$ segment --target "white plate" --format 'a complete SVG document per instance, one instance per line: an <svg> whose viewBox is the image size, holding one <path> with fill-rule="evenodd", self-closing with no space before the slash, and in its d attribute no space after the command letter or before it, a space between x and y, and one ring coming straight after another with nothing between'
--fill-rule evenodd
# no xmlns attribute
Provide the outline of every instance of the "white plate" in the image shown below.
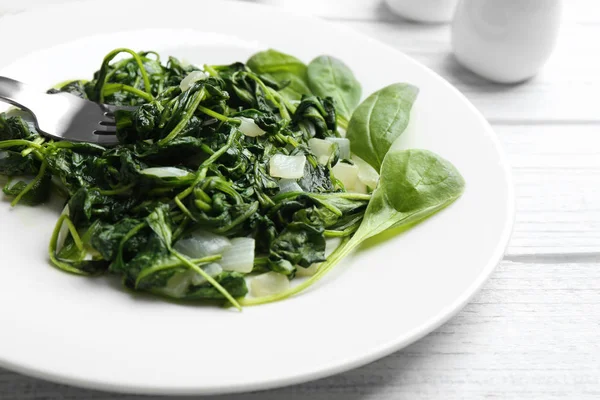
<svg viewBox="0 0 600 400"><path fill-rule="evenodd" d="M154 49L199 63L222 63L245 59L256 50L273 47L307 60L324 52L339 57L351 66L367 94L394 81L408 81L421 89L403 145L431 149L453 162L465 177L468 186L463 197L447 209L408 232L354 254L316 289L283 302L246 309L242 312L199 306L184 306L127 294L115 280L80 278L49 267L46 246L58 212L47 207L10 209L7 202L0 203L1 242L0 267L0 365L28 374L74 385L117 391L144 393L223 393L269 388L315 379L356 367L391 353L427 334L451 317L471 298L501 259L511 232L514 208L509 169L488 123L456 89L425 67L406 56L363 35L314 19L286 14L274 9L246 3L171 0L167 2L106 0L101 3L75 3L1 19L0 73L45 87L68 78L89 77L98 68L105 53L114 48Z"/></svg>

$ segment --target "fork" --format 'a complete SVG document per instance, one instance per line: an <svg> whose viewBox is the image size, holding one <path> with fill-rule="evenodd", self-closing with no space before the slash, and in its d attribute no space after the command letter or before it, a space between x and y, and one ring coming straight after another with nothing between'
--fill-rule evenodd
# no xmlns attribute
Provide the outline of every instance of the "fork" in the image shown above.
<svg viewBox="0 0 600 400"><path fill-rule="evenodd" d="M53 94L45 93L21 82L10 78L0 76L0 99L32 113L34 117L36 128L44 135L60 140L92 143L107 146L119 144L116 135L116 124L114 116L115 111L122 109L131 110L136 107L114 106L92 102L64 92Z"/></svg>

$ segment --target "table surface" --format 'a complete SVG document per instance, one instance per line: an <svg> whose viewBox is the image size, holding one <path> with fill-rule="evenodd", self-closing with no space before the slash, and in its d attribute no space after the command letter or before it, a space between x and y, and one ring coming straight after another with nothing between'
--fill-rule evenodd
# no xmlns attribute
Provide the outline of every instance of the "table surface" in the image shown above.
<svg viewBox="0 0 600 400"><path fill-rule="evenodd" d="M418 342L392 355L361 368L318 381L276 390L227 397L235 400L324 399L354 400L363 399L576 399L600 399L600 145L600 43L600 14L596 0L565 0L564 21L558 46L551 59L537 77L523 84L507 86L489 83L459 66L450 55L450 34L448 25L426 25L411 23L395 16L378 0L280 0L281 6L315 14L333 22L351 27L403 51L445 77L470 99L494 127L512 166L517 199L516 225L506 256L484 287L456 317ZM0 399L127 399L135 397L80 389L46 382L0 369ZM0 12L13 12L39 4L40 0L0 0ZM272 3L278 0L261 0Z"/></svg>

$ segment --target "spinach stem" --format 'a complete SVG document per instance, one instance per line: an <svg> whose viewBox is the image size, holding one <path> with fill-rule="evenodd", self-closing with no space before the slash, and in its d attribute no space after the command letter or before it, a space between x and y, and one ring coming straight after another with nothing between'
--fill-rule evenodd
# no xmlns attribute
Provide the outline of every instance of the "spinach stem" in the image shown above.
<svg viewBox="0 0 600 400"><path fill-rule="evenodd" d="M14 139L12 140L8 140L0 142L0 148L6 148L18 146L26 146L41 150L43 149L43 146L35 142L22 139Z"/></svg>
<svg viewBox="0 0 600 400"><path fill-rule="evenodd" d="M176 204L185 215L193 221L196 221L195 217L192 214L187 207L183 204L179 198L179 197L175 196L174 200Z"/></svg>
<svg viewBox="0 0 600 400"><path fill-rule="evenodd" d="M137 289L139 285L146 277L150 276L155 273L166 270L170 269L174 269L179 267L183 265L188 266L177 257L177 263L165 264L161 264L142 270L136 279L135 284L135 288ZM214 255L212 256L208 256L203 258L190 260L190 262L198 266L212 262L221 259L221 255Z"/></svg>
<svg viewBox="0 0 600 400"><path fill-rule="evenodd" d="M257 298L246 298L240 299L240 304L243 306L251 306L264 304L285 299L301 292L318 281L344 257L355 247L354 240L346 238L340 245L319 268L315 274L308 279L298 285L287 290L276 294Z"/></svg>
<svg viewBox="0 0 600 400"><path fill-rule="evenodd" d="M104 98L103 89L106 83L108 76L107 70L108 70L110 61L118 54L124 52L130 54L136 62L140 70L144 84L145 92L152 97L150 81L142 60L138 53L126 48L118 48L108 53L105 57L101 66L99 75L94 89L98 97L98 101L103 104Z"/></svg>
<svg viewBox="0 0 600 400"><path fill-rule="evenodd" d="M232 122L239 123L239 120L235 118L230 118L222 114L216 112L206 107L202 106L198 106L198 110L210 116L223 122Z"/></svg>
<svg viewBox="0 0 600 400"><path fill-rule="evenodd" d="M88 273L73 267L67 263L60 261L57 257L57 250L59 236L63 223L66 224L76 246L81 253L84 249L84 246L80 237L74 225L67 214L63 214L58 219L52 234L48 250L49 250L49 257L52 263L60 269L72 273L80 275L90 275Z"/></svg>
<svg viewBox="0 0 600 400"><path fill-rule="evenodd" d="M46 171L48 165L46 161L44 160L37 175L15 198L11 203L12 207L16 206L23 197L26 194L34 188L36 184L38 184L43 178Z"/></svg>
<svg viewBox="0 0 600 400"><path fill-rule="evenodd" d="M127 192L134 187L136 186L133 183L122 187L110 190L99 190L99 194L107 196L113 195L117 195L122 194Z"/></svg>
<svg viewBox="0 0 600 400"><path fill-rule="evenodd" d="M113 83L109 83L104 86L103 91L103 96L108 96L120 91L125 91L133 94L149 102L154 100L153 96L143 91L131 86L124 84Z"/></svg>
<svg viewBox="0 0 600 400"><path fill-rule="evenodd" d="M187 266L204 277L214 287L236 308L241 312L242 309L239 303L231 295L228 291L224 288L213 278L204 271L204 270L193 263L186 257L180 253L175 250L171 250L173 254Z"/></svg>
<svg viewBox="0 0 600 400"><path fill-rule="evenodd" d="M175 127L169 134L158 142L158 145L161 146L168 142L178 135L184 128L188 123L192 117L195 111L199 106L200 102L204 99L206 93L204 87L201 90L195 93L191 103L187 108L178 124Z"/></svg>

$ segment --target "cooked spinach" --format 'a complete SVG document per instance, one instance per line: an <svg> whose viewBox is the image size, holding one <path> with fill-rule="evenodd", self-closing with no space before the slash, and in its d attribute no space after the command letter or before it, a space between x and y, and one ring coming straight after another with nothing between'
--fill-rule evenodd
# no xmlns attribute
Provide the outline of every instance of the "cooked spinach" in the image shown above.
<svg viewBox="0 0 600 400"><path fill-rule="evenodd" d="M58 142L39 135L26 112L15 110L0 114L0 174L9 178L2 191L15 204L37 205L45 202L53 192L64 197L65 207L50 238L49 257L54 266L68 272L83 275L112 274L120 277L127 288L177 299L198 301L217 300L238 307L240 303L256 304L293 295L319 279L344 256L366 239L389 228L414 224L459 197L464 183L453 165L430 152L419 150L387 151L406 126L417 88L398 83L373 94L356 109L362 90L349 68L331 56L320 56L307 65L294 57L271 49L256 54L243 64L193 66L171 57L164 64L157 53L117 49L107 55L91 80L69 81L48 92L67 92L92 101L136 107L116 112L118 145L112 148L82 143ZM246 276L271 271L291 279L321 262L316 275L290 291L257 300L242 300L247 293ZM378 168L383 163L378 186L370 171L368 184L375 191L368 193L359 168L349 158L349 144L353 152ZM328 238L342 238L346 243L327 258ZM341 136L349 120L348 141Z"/></svg>
<svg viewBox="0 0 600 400"><path fill-rule="evenodd" d="M385 156L382 167L381 179L377 188L374 192L358 229L353 236L338 248L319 268L318 272L306 281L287 291L263 298L244 300L241 304L248 305L262 304L283 299L298 293L315 283L365 240L392 228L407 228L439 211L453 202L461 195L464 189L464 180L455 167L448 161L427 150L392 150Z"/></svg>
<svg viewBox="0 0 600 400"><path fill-rule="evenodd" d="M352 116L348 127L347 136L353 144L353 152L379 171L385 156L393 143L404 131L409 123L410 113L418 93L418 88L412 85L404 83L397 83L388 86L370 95L356 110Z"/></svg>

